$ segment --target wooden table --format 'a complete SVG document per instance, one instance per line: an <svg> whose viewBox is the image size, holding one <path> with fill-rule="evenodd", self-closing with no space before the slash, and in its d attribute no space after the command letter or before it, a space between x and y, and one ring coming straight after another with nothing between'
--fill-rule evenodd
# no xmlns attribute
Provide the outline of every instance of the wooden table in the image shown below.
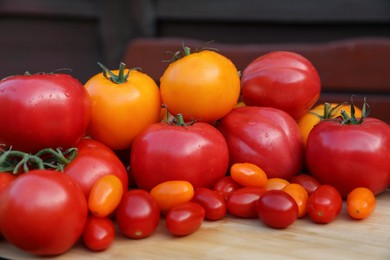
<svg viewBox="0 0 390 260"><path fill-rule="evenodd" d="M371 217L361 221L356 221L349 218L345 211L345 205L342 212L334 222L325 225L315 224L307 218L300 219L288 228L283 230L272 229L265 226L256 219L241 219L229 216L220 221L212 222L206 221L199 231L189 236L180 238L169 235L165 229L165 224L162 220L158 229L151 237L141 240L131 240L117 234L115 242L108 250L98 253L88 251L83 245L79 244L63 255L53 258L45 258L45 260L54 259L136 259L172 259L172 257L180 259L317 259L390 259L390 190L377 197L377 208ZM40 259L21 251L3 240L0 244L0 256L12 259Z"/></svg>

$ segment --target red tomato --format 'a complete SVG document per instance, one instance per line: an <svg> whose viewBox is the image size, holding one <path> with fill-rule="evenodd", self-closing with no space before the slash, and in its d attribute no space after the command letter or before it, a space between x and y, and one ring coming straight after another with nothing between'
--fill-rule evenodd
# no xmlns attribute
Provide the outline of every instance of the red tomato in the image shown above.
<svg viewBox="0 0 390 260"><path fill-rule="evenodd" d="M295 222L298 218L298 208L297 204L293 198L289 194L282 190L269 190L262 195L257 202L257 213L261 221L268 226L274 228L285 228L289 226Z"/></svg>
<svg viewBox="0 0 390 260"><path fill-rule="evenodd" d="M307 212L309 216L314 222L319 223L325 224L331 222L340 214L342 207L342 198L340 194L333 186L327 185L321 185L310 195L307 204Z"/></svg>
<svg viewBox="0 0 390 260"><path fill-rule="evenodd" d="M226 214L227 209L226 208L226 204L224 199L220 194L213 190L208 188L201 187L197 189L196 188L192 201L197 203L202 206L205 210L205 219L210 220L218 220L223 218Z"/></svg>
<svg viewBox="0 0 390 260"><path fill-rule="evenodd" d="M87 203L85 197L77 184L73 179L66 175L58 172L46 170L34 170L23 174L13 181L9 188L3 193L0 205L0 228L5 238L17 247L33 254L40 255L56 255L64 253L72 247L78 240L81 236L84 229L88 214Z"/></svg>
<svg viewBox="0 0 390 260"><path fill-rule="evenodd" d="M160 210L156 202L152 196L146 191L139 189L133 189L135 190L130 190L125 193L119 205L116 210L116 220L118 224L119 228L124 235L130 238L136 239L140 239L145 238L153 234L158 226L160 219Z"/></svg>
<svg viewBox="0 0 390 260"><path fill-rule="evenodd" d="M112 150L106 146L96 141L87 139L83 139L76 147L78 150L78 155L74 158L70 164L65 167L64 173L70 176L78 182L86 198L88 198L91 188L96 181L103 176L112 174L118 177L122 183L124 191L128 189L128 177L126 169L120 160Z"/></svg>
<svg viewBox="0 0 390 260"><path fill-rule="evenodd" d="M111 219L103 217L90 216L87 221L83 234L82 238L84 243L87 248L93 251L101 251L105 250L110 247L114 240L115 236L115 227L113 222Z"/></svg>
<svg viewBox="0 0 390 260"><path fill-rule="evenodd" d="M297 124L288 114L281 110L275 108L267 107L243 106L234 109L220 121L218 128L224 136L228 144L230 155L230 164L246 162L254 164L258 166L266 173L268 178L279 177L288 180L300 171L303 163L304 146L301 134Z"/></svg>
<svg viewBox="0 0 390 260"><path fill-rule="evenodd" d="M5 172L0 172L0 197L3 191L5 191L5 190L17 177L17 175Z"/></svg>
<svg viewBox="0 0 390 260"><path fill-rule="evenodd" d="M373 118L365 118L362 123L352 124L342 124L342 119L339 119L323 121L316 125L310 133L307 140L306 151L306 163L310 173L322 183L334 186L341 194L345 198L349 192L358 187L365 187L370 189L377 195L389 187L390 183L390 162L389 158L390 136L390 126L381 120Z"/></svg>
<svg viewBox="0 0 390 260"><path fill-rule="evenodd" d="M75 145L84 136L90 117L90 101L88 95L83 86L78 80L69 75L63 74L41 74L13 76L4 79L0 81L0 103L2 107L2 125L0 128L0 144L4 144L8 147L12 146L13 149L31 153L35 153L44 148L56 148L60 147L65 150Z"/></svg>
<svg viewBox="0 0 390 260"><path fill-rule="evenodd" d="M296 53L283 51L275 51L259 57L250 63L244 70L241 77L242 99L246 105L251 105L269 107L274 107L285 111L297 120L308 112L317 101L319 99L321 88L320 78L317 71L308 59Z"/></svg>
<svg viewBox="0 0 390 260"><path fill-rule="evenodd" d="M228 198L226 202L227 210L235 216L245 218L254 218L258 217L256 206L257 200L267 191L263 188L259 187L243 187L232 192Z"/></svg>
<svg viewBox="0 0 390 260"><path fill-rule="evenodd" d="M307 174L298 174L292 178L290 182L292 183L296 183L302 185L306 190L309 196L313 191L315 191L320 185L320 184L318 180L312 176Z"/></svg>
<svg viewBox="0 0 390 260"><path fill-rule="evenodd" d="M148 127L137 136L132 146L130 162L132 169L134 179L139 188L150 190L159 183L171 180L184 180L190 182L195 188L200 187L211 187L221 178L225 175L228 168L229 156L226 141L219 131L209 124L202 122L196 122L192 124L182 125L173 125L165 123L160 123L154 124Z"/></svg>
<svg viewBox="0 0 390 260"><path fill-rule="evenodd" d="M204 220L205 216L205 211L203 207L198 204L194 202L189 202L182 204L178 205L169 210L166 216L166 226L168 230L172 235L179 236L185 236L193 233L198 230L201 226Z"/></svg>
<svg viewBox="0 0 390 260"><path fill-rule="evenodd" d="M214 185L213 190L214 190L223 197L226 202L227 199L233 191L238 189L242 187L242 186L235 181L233 179L231 176L225 176L218 180L217 183Z"/></svg>

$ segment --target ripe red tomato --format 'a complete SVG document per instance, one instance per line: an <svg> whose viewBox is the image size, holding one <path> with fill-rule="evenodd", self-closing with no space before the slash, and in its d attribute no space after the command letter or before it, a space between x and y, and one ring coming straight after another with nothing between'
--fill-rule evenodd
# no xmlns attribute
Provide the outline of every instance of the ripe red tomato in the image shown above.
<svg viewBox="0 0 390 260"><path fill-rule="evenodd" d="M342 124L342 118L331 120L325 120L316 125L310 133L307 140L306 151L306 163L310 173L322 183L334 186L341 194L345 198L349 192L358 187L365 187L370 189L376 194L380 193L389 187L390 183L390 162L389 158L390 136L390 126L381 120L373 118L365 118L361 124Z"/></svg>
<svg viewBox="0 0 390 260"><path fill-rule="evenodd" d="M244 70L241 77L242 99L246 105L252 105L270 107L274 107L285 111L297 120L308 112L317 101L320 95L321 87L320 79L317 71L308 59L296 53L284 51L274 51L259 57L250 63Z"/></svg>
<svg viewBox="0 0 390 260"><path fill-rule="evenodd" d="M192 201L197 203L202 206L205 210L205 219L210 220L217 220L221 219L225 216L227 211L226 207L226 203L222 195L211 189L203 187L199 187L201 188L196 189L194 195L192 199Z"/></svg>
<svg viewBox="0 0 390 260"><path fill-rule="evenodd" d="M313 191L314 191L320 186L320 182L317 179L310 175L306 174L298 174L292 178L290 182L292 183L296 183L302 185L306 190L309 196Z"/></svg>
<svg viewBox="0 0 390 260"><path fill-rule="evenodd" d="M18 175L13 174L6 172L0 172L0 197L2 193L7 187L16 179Z"/></svg>
<svg viewBox="0 0 390 260"><path fill-rule="evenodd" d="M205 211L203 207L198 204L194 202L189 202L182 204L178 205L169 210L166 216L166 226L168 230L172 235L179 236L185 236L193 233L198 230L201 226L204 220L205 216Z"/></svg>
<svg viewBox="0 0 390 260"><path fill-rule="evenodd" d="M301 134L297 124L286 112L275 108L268 107L242 106L234 109L220 121L217 127L225 137L229 148L230 156L230 164L247 162L252 163L260 167L266 174L268 178L279 177L288 180L300 171L303 163L304 153L304 146Z"/></svg>
<svg viewBox="0 0 390 260"><path fill-rule="evenodd" d="M342 208L342 198L340 194L333 186L327 185L321 185L310 195L307 204L307 212L310 218L315 222L324 224L329 223L335 219L340 213Z"/></svg>
<svg viewBox="0 0 390 260"><path fill-rule="evenodd" d="M225 201L227 200L230 195L233 191L238 189L242 187L242 186L235 181L233 179L231 176L225 176L218 180L217 183L214 185L213 190L214 190L223 197Z"/></svg>
<svg viewBox="0 0 390 260"><path fill-rule="evenodd" d="M102 217L97 217L92 215L88 217L88 218L83 234L82 238L84 243L87 248L93 251L101 251L105 250L109 248L113 242L115 237L115 227L113 222L110 218Z"/></svg>
<svg viewBox="0 0 390 260"><path fill-rule="evenodd" d="M66 175L58 172L46 170L34 170L23 174L13 181L9 188L3 193L0 205L0 222L2 233L6 239L17 247L33 254L40 255L56 255L64 253L74 245L81 236L84 229L88 214L87 202L82 192L77 184L73 179Z"/></svg>
<svg viewBox="0 0 390 260"><path fill-rule="evenodd" d="M267 191L263 188L259 187L244 187L236 190L231 193L226 202L227 209L232 215L243 218L254 218L258 217L258 213L256 207L257 200Z"/></svg>
<svg viewBox="0 0 390 260"><path fill-rule="evenodd" d="M285 228L289 226L295 222L298 218L299 212L297 204L293 198L289 194L282 190L269 190L262 194L262 195L257 202L256 207L259 218L263 223L270 227L275 228Z"/></svg>
<svg viewBox="0 0 390 260"><path fill-rule="evenodd" d="M134 189L126 192L116 210L115 216L120 230L124 235L130 238L136 239L140 239L145 238L153 234L157 227L159 223L160 219L160 210L156 202L152 196L146 191L139 189Z"/></svg>
<svg viewBox="0 0 390 260"><path fill-rule="evenodd" d="M2 125L0 128L0 144L4 144L8 147L12 146L13 149L31 153L35 153L44 148L61 148L65 150L75 145L84 136L90 117L90 101L88 95L83 86L78 80L69 75L63 74L54 74L42 74L11 76L0 81L0 103L2 107Z"/></svg>
<svg viewBox="0 0 390 260"><path fill-rule="evenodd" d="M228 168L229 157L227 144L221 133L210 124L202 122L196 122L192 124L182 125L173 125L166 123L159 123L151 125L143 130L135 139L131 149L130 162L132 169L134 179L139 188L150 190L158 184L170 180L184 180L190 182L195 189L199 187L211 187L221 178L225 175Z"/></svg>

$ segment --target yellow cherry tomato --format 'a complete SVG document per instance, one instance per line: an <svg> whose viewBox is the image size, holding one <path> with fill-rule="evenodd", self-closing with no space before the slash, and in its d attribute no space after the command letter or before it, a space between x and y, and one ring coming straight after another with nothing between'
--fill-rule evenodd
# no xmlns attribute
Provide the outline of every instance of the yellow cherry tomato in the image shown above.
<svg viewBox="0 0 390 260"><path fill-rule="evenodd" d="M230 170L230 174L233 180L245 187L263 187L266 185L267 181L267 176L266 174L261 168L254 164L250 163L235 163L231 166Z"/></svg>
<svg viewBox="0 0 390 260"><path fill-rule="evenodd" d="M288 183L282 190L289 194L296 202L298 207L299 214L298 215L299 218L303 217L306 214L307 210L307 203L309 195L305 188L301 185L296 183Z"/></svg>
<svg viewBox="0 0 390 260"><path fill-rule="evenodd" d="M354 189L348 194L346 202L347 206L347 211L349 215L350 216L354 219L364 219L371 215L375 209L376 205L376 198L374 194L370 189L363 187L359 187Z"/></svg>
<svg viewBox="0 0 390 260"><path fill-rule="evenodd" d="M92 106L92 110L88 133L92 138L105 144L114 150L120 150L129 148L136 135L147 126L160 120L161 108L161 100L158 86L152 78L146 74L134 69L130 70L124 69L125 65L121 63L120 69L111 71L101 65L105 72L96 75L89 79L85 84L85 88L89 94Z"/></svg>
<svg viewBox="0 0 390 260"><path fill-rule="evenodd" d="M160 90L163 103L167 105L169 112L175 115L182 114L185 121L190 121L194 120L198 121L211 122L221 118L232 110L238 101L240 90L240 79L237 69L230 59L214 51L206 50L194 53L190 53L188 48L185 48L185 56L171 63L164 72L160 80Z"/></svg>
<svg viewBox="0 0 390 260"><path fill-rule="evenodd" d="M268 190L281 190L290 183L290 182L282 178L274 177L272 178L268 178L267 182L265 186L265 189Z"/></svg>
<svg viewBox="0 0 390 260"><path fill-rule="evenodd" d="M92 185L90 193L88 199L88 207L90 212L94 215L98 217L106 217L112 213L120 203L122 197L124 192L122 182L117 176L109 174L111 175L105 175L101 177Z"/></svg>

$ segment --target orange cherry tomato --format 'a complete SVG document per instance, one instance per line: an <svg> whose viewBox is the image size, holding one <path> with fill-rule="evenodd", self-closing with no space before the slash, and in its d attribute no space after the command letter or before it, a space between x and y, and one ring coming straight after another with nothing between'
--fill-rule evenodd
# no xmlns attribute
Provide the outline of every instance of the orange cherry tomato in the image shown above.
<svg viewBox="0 0 390 260"><path fill-rule="evenodd" d="M363 187L359 187L354 189L348 194L346 204L347 202L347 211L349 215L350 216L355 219L364 219L371 215L373 212L376 206L376 198L374 194L370 189Z"/></svg>
<svg viewBox="0 0 390 260"><path fill-rule="evenodd" d="M326 119L335 118L341 116L340 112L343 110L350 116L351 114L351 109L350 104L325 103L317 105L313 108L305 115L298 120L298 125L300 129L305 145L309 134L313 127L321 121L321 119ZM358 107L354 106L356 118L361 118L362 112Z"/></svg>
<svg viewBox="0 0 390 260"><path fill-rule="evenodd" d="M113 175L106 175L99 178L92 186L88 199L88 208L92 214L98 217L105 217L111 214L116 208L119 204L124 193L123 186L121 180L117 176Z"/></svg>
<svg viewBox="0 0 390 260"><path fill-rule="evenodd" d="M176 180L172 181L166 181L159 184L154 187L150 192L152 196L156 201L161 212L165 213L172 208L177 205L187 202L191 201L194 195L194 189L191 183L187 181L181 180Z"/></svg>
<svg viewBox="0 0 390 260"><path fill-rule="evenodd" d="M267 181L267 176L266 174L261 168L254 164L250 163L236 163L231 166L230 170L230 174L234 181L245 187L263 187L266 185Z"/></svg>
<svg viewBox="0 0 390 260"><path fill-rule="evenodd" d="M290 183L285 186L282 190L289 194L295 201L297 203L298 209L298 218L299 218L303 217L306 213L307 203L309 195L305 188L301 185L296 183Z"/></svg>
<svg viewBox="0 0 390 260"><path fill-rule="evenodd" d="M282 178L274 177L272 178L268 178L267 182L265 186L265 189L268 190L281 190L290 183L290 182Z"/></svg>
<svg viewBox="0 0 390 260"><path fill-rule="evenodd" d="M121 150L129 148L136 135L145 127L160 120L161 106L161 101L159 89L154 80L148 75L137 70L130 70L124 69L125 65L121 63L120 69L110 71L102 65L104 72L96 75L89 79L85 84L85 88L89 94L92 106L90 123L88 129L88 133L92 138L105 144L114 150Z"/></svg>
<svg viewBox="0 0 390 260"><path fill-rule="evenodd" d="M211 122L221 118L232 110L238 101L240 90L240 79L237 69L230 59L214 51L205 50L191 54L189 48L184 48L184 56L170 64L164 72L160 80L160 90L163 103L167 105L169 112L175 115L181 113L185 121L190 121L194 120L198 121Z"/></svg>

